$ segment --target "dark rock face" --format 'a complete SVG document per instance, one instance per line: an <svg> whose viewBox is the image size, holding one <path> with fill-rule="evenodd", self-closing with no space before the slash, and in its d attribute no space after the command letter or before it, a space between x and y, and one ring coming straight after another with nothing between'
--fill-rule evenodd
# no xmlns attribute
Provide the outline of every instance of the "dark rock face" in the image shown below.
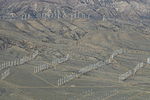
<svg viewBox="0 0 150 100"><path fill-rule="evenodd" d="M0 88L0 96L1 96L6 93L6 89L4 88Z"/></svg>

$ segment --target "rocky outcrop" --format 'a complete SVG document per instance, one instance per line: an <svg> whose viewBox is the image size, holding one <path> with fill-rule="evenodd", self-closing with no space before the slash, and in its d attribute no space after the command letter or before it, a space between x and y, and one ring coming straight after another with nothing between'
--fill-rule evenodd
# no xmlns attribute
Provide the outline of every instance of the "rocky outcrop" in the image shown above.
<svg viewBox="0 0 150 100"><path fill-rule="evenodd" d="M129 20L133 20L137 18L142 18L140 19L147 18L145 19L150 18L150 12L149 14L150 8L149 6L150 2L147 0L105 0L54 0L56 1L48 0L41 0L37 1L31 0L24 1L12 0L4 0L0 2L1 7L0 8L0 15L2 19L4 15L5 16L13 17L12 16L16 18L21 16L24 14L29 14L31 17L36 18L36 15L44 13L48 15L54 13L56 9L59 10L60 15L61 13L61 18L64 14L64 13L68 15L68 16L74 12L75 11L80 11L86 14L90 14L92 19L96 19L97 18L102 19L102 17L111 18L116 18Z"/></svg>

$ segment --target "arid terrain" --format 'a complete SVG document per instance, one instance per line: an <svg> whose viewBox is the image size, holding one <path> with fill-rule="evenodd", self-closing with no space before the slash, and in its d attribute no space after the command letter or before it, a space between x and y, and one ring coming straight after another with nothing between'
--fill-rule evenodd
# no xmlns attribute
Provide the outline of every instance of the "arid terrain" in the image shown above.
<svg viewBox="0 0 150 100"><path fill-rule="evenodd" d="M150 60L147 59L150 58L150 4L149 0L0 0L0 100L150 100ZM116 54L116 56L113 55L116 50L123 50L123 52ZM123 77L126 79L119 80L120 78L125 73L129 75ZM92 65L97 63L106 62L104 65ZM107 63L106 59L110 59L110 63ZM127 73L129 70L133 73ZM40 17L36 16L40 13ZM140 68L139 63L142 63Z"/></svg>

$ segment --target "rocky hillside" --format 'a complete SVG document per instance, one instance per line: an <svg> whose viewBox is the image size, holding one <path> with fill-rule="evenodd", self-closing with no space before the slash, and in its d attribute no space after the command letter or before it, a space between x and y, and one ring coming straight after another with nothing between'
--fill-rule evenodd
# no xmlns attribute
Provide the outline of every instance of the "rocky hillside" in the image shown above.
<svg viewBox="0 0 150 100"><path fill-rule="evenodd" d="M149 76L150 70L150 13L149 0L0 0L0 76L0 100L150 100L150 80ZM33 59L28 58L32 58L35 51L39 54ZM120 76L130 74L130 75L124 78L120 77ZM22 58L25 63L20 63ZM72 78L75 74L76 78ZM107 63L102 63L107 61Z"/></svg>
<svg viewBox="0 0 150 100"><path fill-rule="evenodd" d="M102 19L102 17L109 18L117 18L123 20L129 20L140 21L137 19L149 19L150 17L150 8L149 6L150 2L147 0L54 0L56 1L52 0L1 0L0 3L0 16L9 15L20 16L23 14L30 14L30 16L35 17L36 14L41 13L45 13L49 14L54 12L55 9L59 10L61 14L64 13L70 14L76 12L74 11L79 11L86 14L90 14L90 18L95 19L100 18L98 19Z"/></svg>

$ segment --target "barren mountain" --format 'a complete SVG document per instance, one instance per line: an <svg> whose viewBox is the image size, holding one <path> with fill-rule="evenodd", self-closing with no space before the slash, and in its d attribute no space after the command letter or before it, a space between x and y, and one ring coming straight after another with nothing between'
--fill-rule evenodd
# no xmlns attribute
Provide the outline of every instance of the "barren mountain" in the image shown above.
<svg viewBox="0 0 150 100"><path fill-rule="evenodd" d="M150 85L149 87L150 81L149 77L150 69L150 11L150 0L0 0L0 100L150 100Z"/></svg>
<svg viewBox="0 0 150 100"><path fill-rule="evenodd" d="M76 10L86 13L90 14L91 16L91 18L100 18L105 15L105 17L110 18L117 18L121 19L134 20L137 18L150 18L150 12L149 14L150 8L149 6L150 2L147 0L54 0L56 1L50 0L1 0L0 2L1 6L0 9L1 15L6 15L12 13L14 13L19 16L24 13L28 13L32 16L39 12L44 12L51 13L48 11L52 11L51 12L56 8L60 10L65 12L70 13L74 12ZM68 11L70 12L67 12Z"/></svg>

